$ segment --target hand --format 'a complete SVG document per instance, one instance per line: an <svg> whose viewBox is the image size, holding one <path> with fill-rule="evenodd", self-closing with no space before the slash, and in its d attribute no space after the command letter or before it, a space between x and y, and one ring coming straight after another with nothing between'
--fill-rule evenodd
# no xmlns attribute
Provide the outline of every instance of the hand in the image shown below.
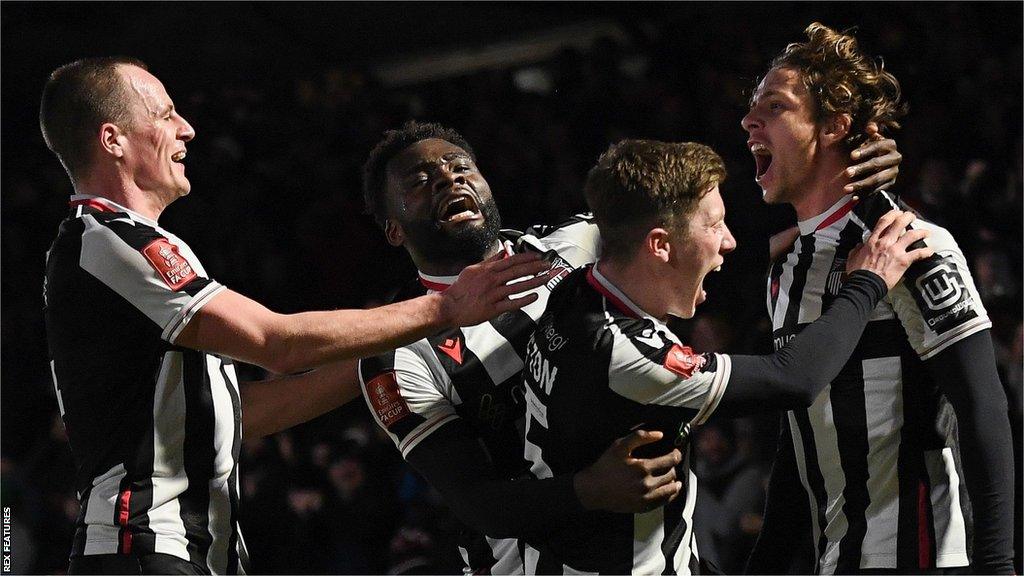
<svg viewBox="0 0 1024 576"><path fill-rule="evenodd" d="M539 297L536 293L515 299L509 299L512 295L526 292L542 285L548 281L547 272L551 264L540 259L540 255L533 253L518 254L507 257L502 252L480 263L466 267L460 274L456 282L441 294L441 313L447 326L456 327L476 325L508 311L521 308L533 302ZM531 276L528 280L509 284L515 280Z"/></svg>
<svg viewBox="0 0 1024 576"><path fill-rule="evenodd" d="M589 510L602 510L619 513L633 513L650 511L671 501L678 495L683 484L676 480L675 467L682 459L681 452L677 449L657 458L639 459L632 457L632 452L638 447L658 441L664 436L660 431L637 430L614 442L595 463L575 475L573 481L576 493L584 507Z"/></svg>
<svg viewBox="0 0 1024 576"><path fill-rule="evenodd" d="M924 246L908 251L910 245L929 236L929 231L922 229L907 230L907 226L916 218L913 213L892 210L881 217L866 242L851 251L847 265L847 272L858 270L866 270L879 274L890 290L901 279L905 271L913 262L930 257L934 252L931 248Z"/></svg>
<svg viewBox="0 0 1024 576"><path fill-rule="evenodd" d="M861 146L851 152L851 160L857 163L846 169L845 174L852 181L844 187L845 193L854 193L859 191L869 194L891 187L896 181L902 156L898 151L894 140L883 137L878 131L878 126L873 122L869 122L865 129L869 137ZM859 180L853 181L857 176L862 176Z"/></svg>

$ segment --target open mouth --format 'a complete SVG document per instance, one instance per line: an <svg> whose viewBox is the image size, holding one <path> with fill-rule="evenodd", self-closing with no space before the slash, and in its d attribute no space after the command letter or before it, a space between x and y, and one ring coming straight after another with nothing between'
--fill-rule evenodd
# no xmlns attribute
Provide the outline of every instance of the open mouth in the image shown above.
<svg viewBox="0 0 1024 576"><path fill-rule="evenodd" d="M467 193L458 193L444 199L439 203L436 215L438 221L442 223L455 223L474 218L479 215L480 211L479 207L474 197Z"/></svg>
<svg viewBox="0 0 1024 576"><path fill-rule="evenodd" d="M755 180L758 181L768 172L772 162L772 154L765 144L755 143L750 146L750 150L754 157L756 165L756 171Z"/></svg>
<svg viewBox="0 0 1024 576"><path fill-rule="evenodd" d="M182 163L188 153L184 150L180 150L171 156L171 160L176 163Z"/></svg>

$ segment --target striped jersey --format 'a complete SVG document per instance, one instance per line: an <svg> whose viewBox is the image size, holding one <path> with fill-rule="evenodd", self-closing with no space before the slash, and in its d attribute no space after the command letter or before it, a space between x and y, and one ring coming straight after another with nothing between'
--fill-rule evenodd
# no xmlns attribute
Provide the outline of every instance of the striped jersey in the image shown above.
<svg viewBox="0 0 1024 576"><path fill-rule="evenodd" d="M704 422L714 412L728 385L732 359L722 354L698 354L684 344L661 322L645 313L592 266L573 272L551 295L547 310L527 344L526 389L527 420L525 453L534 475L543 478L580 471L595 462L612 442L638 427L665 432L664 440L644 449L650 455L667 453L675 443L686 455L676 474L684 481L684 492L668 505L634 515L591 510L570 528L553 533L540 549L527 556L527 574L698 574L698 556L693 527L693 512L697 494L696 479L689 465L688 439L690 426Z"/></svg>
<svg viewBox="0 0 1024 576"><path fill-rule="evenodd" d="M405 458L421 442L449 422L462 419L477 433L499 474L510 480L528 474L528 465L523 458L522 420L523 414L521 373L526 343L546 305L551 290L573 269L595 260L599 249L597 226L586 216L577 216L561 226L531 228L524 234L503 231L503 242L507 253L531 250L545 253L552 263L551 281L535 290L539 299L519 310L511 311L478 325L445 331L380 356L361 360L359 372L365 399L378 425L385 430ZM467 528L461 537L460 550L470 571L500 574L523 573L522 554L516 539L496 539L472 533ZM419 273L421 288L417 293L442 291L458 277L438 277Z"/></svg>
<svg viewBox="0 0 1024 576"><path fill-rule="evenodd" d="M173 344L189 320L224 287L210 278L194 253L185 243L150 219L103 198L77 194L71 198L71 209L47 255L44 291L44 309L54 387L76 467L76 485L81 505L71 555L164 553L188 560L216 574L240 573L246 552L238 528L238 457L241 444L240 396L232 361Z"/></svg>
<svg viewBox="0 0 1024 576"><path fill-rule="evenodd" d="M791 410L787 416L800 479L808 498L819 573L828 574L875 568L911 570L967 566L969 522L955 431L955 416L935 381L930 378L924 362L956 342L991 326L959 246L946 230L919 218L910 227L930 229L932 235L925 241L936 253L929 259L914 264L877 307L850 361L808 409ZM889 193L882 192L857 202L847 195L817 217L799 222L800 235L790 252L771 266L768 281L768 306L773 322L774 345L777 350L827 308L839 291L849 251L869 235L879 217L899 204Z"/></svg>

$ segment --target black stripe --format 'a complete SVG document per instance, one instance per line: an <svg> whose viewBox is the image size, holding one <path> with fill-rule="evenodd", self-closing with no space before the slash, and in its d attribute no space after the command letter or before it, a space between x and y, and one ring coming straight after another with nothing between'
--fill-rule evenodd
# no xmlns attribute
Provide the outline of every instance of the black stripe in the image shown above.
<svg viewBox="0 0 1024 576"><path fill-rule="evenodd" d="M793 270L793 280L788 294L789 298L783 328L795 329L798 325L801 304L808 273L813 261L815 246L815 238L812 234L799 237L800 249L797 262Z"/></svg>
<svg viewBox="0 0 1024 576"><path fill-rule="evenodd" d="M862 362L855 358L848 362L838 377L832 382L829 396L831 403L837 437L838 455L845 479L843 513L848 521L848 528L839 545L839 556L837 560L836 573L854 573L860 568L861 549L866 531L866 510L870 501L867 483L869 475L868 462L869 445L868 438L863 370Z"/></svg>
<svg viewBox="0 0 1024 576"><path fill-rule="evenodd" d="M830 266L822 299L821 313L823 314L828 310L838 293L838 289L834 292L829 289L834 285L838 286L839 282L835 282L836 278L841 278L845 271L847 259L851 250L861 242L863 228L851 218L840 233L837 245L834 253L833 260Z"/></svg>
<svg viewBox="0 0 1024 576"><path fill-rule="evenodd" d="M183 466L188 482L188 488L179 496L180 516L185 527L189 560L200 566L207 566L207 557L212 538L209 528L209 510L210 494L209 481L214 475L215 445L215 422L211 384L206 368L204 354L192 351L183 351L183 377L185 393L185 431L183 445Z"/></svg>
<svg viewBox="0 0 1024 576"><path fill-rule="evenodd" d="M904 421L902 425L897 465L899 493L899 508L897 528L897 567L918 569L918 512L917 508L918 494L918 483L923 466L922 455L913 433L919 426L916 416L916 411L911 408L920 400L916 386L903 385L902 390L902 399L904 407ZM904 357L900 362L904 373L908 367L908 360Z"/></svg>
<svg viewBox="0 0 1024 576"><path fill-rule="evenodd" d="M525 356L526 344L536 325L533 319L521 309L504 313L489 322L493 328L506 340L510 343L521 359Z"/></svg>
<svg viewBox="0 0 1024 576"><path fill-rule="evenodd" d="M769 272L769 293L771 297L770 314L770 318L774 318L776 308L778 300L778 291L773 290L774 286L781 282L781 277L784 270L784 263L787 257L783 256L771 264Z"/></svg>
<svg viewBox="0 0 1024 576"><path fill-rule="evenodd" d="M149 399L144 409L131 417L138 419L134 429L144 432L134 447L134 459L127 462L126 478L133 478L130 487L132 491L129 508L131 525L133 532L133 551L144 553L155 553L155 533L149 526L149 512L153 505L153 483L152 479L155 459L154 444L155 427L154 418L154 407L156 400L156 379L146 384L151 388L147 395ZM160 362L164 362L165 350L159 354ZM167 349L171 346L165 343L163 347Z"/></svg>
<svg viewBox="0 0 1024 576"><path fill-rule="evenodd" d="M224 365L231 362L226 359L221 366L221 371L224 382L231 399L233 418L233 427L234 431L231 450L233 465L228 481L230 505L230 516L231 530L228 545L228 561L225 574L237 574L239 570L239 557L237 549L239 534L239 496L237 488L240 451L242 436L241 404L239 395L232 383L233 381Z"/></svg>
<svg viewBox="0 0 1024 576"><path fill-rule="evenodd" d="M815 499L817 510L811 512L817 514L818 518L819 532L817 559L823 555L828 542L825 532L826 524L825 510L827 505L827 495L822 474L818 463L816 445L813 429L810 423L807 409L799 409L792 411L799 427L804 454L806 473L809 487Z"/></svg>
<svg viewBox="0 0 1024 576"><path fill-rule="evenodd" d="M87 527L85 519L87 513L89 500L93 487L90 485L82 494L80 498L80 510L76 522L76 528L74 536L70 555L72 558L84 555L87 533Z"/></svg>
<svg viewBox="0 0 1024 576"><path fill-rule="evenodd" d="M688 439L684 448L685 455L680 465L676 467L677 479L681 477L683 485L678 497L663 507L664 521L664 532L661 550L665 560L665 567L662 574L676 574L680 573L680 567L674 565L674 557L681 544L689 547L689 542L683 542L686 531L693 521L692 515L688 517L683 516L689 492L698 488L690 484L689 477L691 453L690 445L692 441Z"/></svg>

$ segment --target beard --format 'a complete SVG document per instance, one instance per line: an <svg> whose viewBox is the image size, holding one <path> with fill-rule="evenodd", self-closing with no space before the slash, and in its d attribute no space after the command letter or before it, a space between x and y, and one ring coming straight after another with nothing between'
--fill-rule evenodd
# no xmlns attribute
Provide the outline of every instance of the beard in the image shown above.
<svg viewBox="0 0 1024 576"><path fill-rule="evenodd" d="M423 259L436 266L469 265L482 261L494 247L500 238L501 221L499 211L492 197L481 203L480 208L483 220L480 224L461 227L452 232L446 231L437 221L424 219L401 222L410 247Z"/></svg>

